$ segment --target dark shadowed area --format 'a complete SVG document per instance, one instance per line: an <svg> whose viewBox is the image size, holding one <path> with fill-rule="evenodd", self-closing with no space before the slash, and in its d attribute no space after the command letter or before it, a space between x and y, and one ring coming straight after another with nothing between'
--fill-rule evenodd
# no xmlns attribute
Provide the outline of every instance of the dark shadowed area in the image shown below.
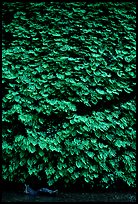
<svg viewBox="0 0 138 204"><path fill-rule="evenodd" d="M127 193L112 192L108 193L65 193L59 192L58 196L54 197L46 196L37 196L35 197L23 194L24 193L10 192L3 192L2 195L2 202L136 202L136 193L129 192Z"/></svg>
<svg viewBox="0 0 138 204"><path fill-rule="evenodd" d="M54 196L39 195L35 196L26 195L24 192L25 188L24 189L24 184L17 184L11 183L7 182L9 183L3 183L2 188L3 192L2 193L2 202L136 202L136 189L127 188L123 183L119 182L115 185L107 190L103 190L97 187L93 188L95 189L90 189L90 186L86 185L82 188L81 189L81 184L75 184L71 187L65 188L64 187L63 183L59 185L55 188L50 188L54 190L58 188L58 195ZM44 187L44 184L38 182L37 185L29 185L35 190L40 187Z"/></svg>

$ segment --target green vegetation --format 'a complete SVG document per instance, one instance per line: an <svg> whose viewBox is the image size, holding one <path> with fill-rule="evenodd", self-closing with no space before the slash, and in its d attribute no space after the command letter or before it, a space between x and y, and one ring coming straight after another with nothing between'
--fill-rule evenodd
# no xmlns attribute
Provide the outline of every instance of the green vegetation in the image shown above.
<svg viewBox="0 0 138 204"><path fill-rule="evenodd" d="M50 186L60 181L64 183L70 184L75 182L79 179L92 186L96 183L107 188L118 179L121 179L132 187L136 187L136 100L136 5L130 2L114 3L108 2L104 3L71 2L73 3L57 2L43 2L39 3L27 2L14 2L16 3L3 2L2 17L3 34L2 41L3 45L2 56L2 81L3 85L2 90L3 95L2 102L2 150L3 154L2 159L2 176L4 180L11 181L17 180L23 182L30 176L35 176L41 180L46 179Z"/></svg>

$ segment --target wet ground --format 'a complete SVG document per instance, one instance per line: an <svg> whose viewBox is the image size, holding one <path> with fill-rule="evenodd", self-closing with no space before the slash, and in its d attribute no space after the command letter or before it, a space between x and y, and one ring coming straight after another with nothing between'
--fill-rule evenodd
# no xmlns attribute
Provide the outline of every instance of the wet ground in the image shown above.
<svg viewBox="0 0 138 204"><path fill-rule="evenodd" d="M22 193L12 192L6 192L6 191L2 193L2 202L136 202L136 193L129 192L125 193L118 192L102 193L59 193L56 197L44 196L35 196L35 197L27 195Z"/></svg>

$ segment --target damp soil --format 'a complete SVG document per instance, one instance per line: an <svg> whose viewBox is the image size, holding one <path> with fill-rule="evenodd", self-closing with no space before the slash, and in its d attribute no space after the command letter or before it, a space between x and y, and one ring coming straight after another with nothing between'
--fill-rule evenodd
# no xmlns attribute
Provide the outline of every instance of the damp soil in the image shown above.
<svg viewBox="0 0 138 204"><path fill-rule="evenodd" d="M83 192L79 193L69 193L59 192L58 195L54 197L50 196L35 196L30 196L23 193L12 192L12 191L8 192L4 191L3 193L2 191L2 202L136 202L136 193L134 192L113 192L103 193L97 192L99 193L94 192L84 193Z"/></svg>

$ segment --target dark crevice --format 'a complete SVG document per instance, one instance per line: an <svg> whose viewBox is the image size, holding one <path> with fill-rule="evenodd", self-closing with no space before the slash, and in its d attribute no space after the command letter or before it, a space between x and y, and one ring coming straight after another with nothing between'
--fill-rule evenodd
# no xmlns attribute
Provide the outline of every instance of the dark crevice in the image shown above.
<svg viewBox="0 0 138 204"><path fill-rule="evenodd" d="M7 50L11 45L12 41L13 43L14 38L12 33L10 32L5 32L5 30L3 30L2 33L2 38L4 42L5 40L4 45Z"/></svg>
<svg viewBox="0 0 138 204"><path fill-rule="evenodd" d="M93 110L96 111L103 111L105 109L109 109L114 106L117 106L130 100L134 99L136 95L136 92L134 91L129 94L125 92L120 93L120 95L113 99L109 101L107 100L100 100L96 105L92 104L91 103L91 107L86 106L86 105L81 102L82 103L73 103L76 105L77 109L77 114L80 115L91 115Z"/></svg>

